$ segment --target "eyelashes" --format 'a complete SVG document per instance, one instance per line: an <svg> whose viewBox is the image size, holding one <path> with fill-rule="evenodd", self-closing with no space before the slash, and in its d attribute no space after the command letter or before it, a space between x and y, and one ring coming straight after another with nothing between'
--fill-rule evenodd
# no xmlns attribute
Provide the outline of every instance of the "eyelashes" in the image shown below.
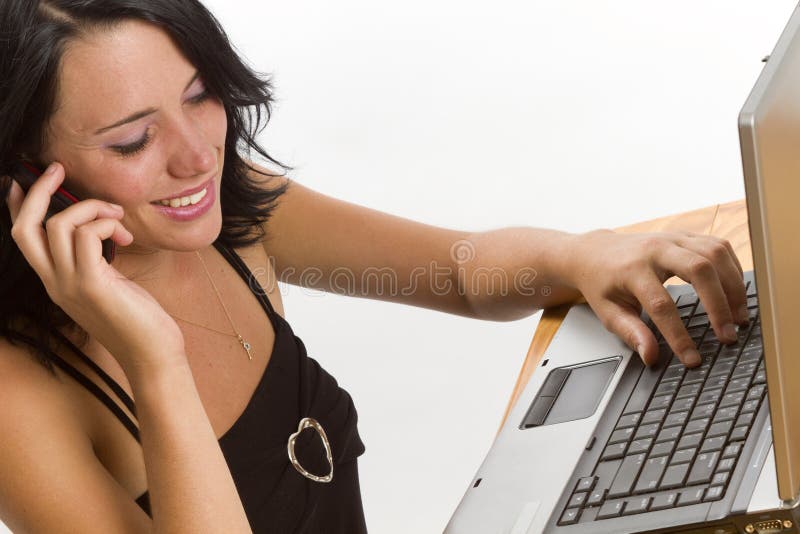
<svg viewBox="0 0 800 534"><path fill-rule="evenodd" d="M124 158L128 158L140 153L146 149L152 138L149 128L142 138L130 144L111 146L111 149ZM200 104L210 99L212 94L205 87L202 92L195 96L187 99L187 102L195 105Z"/></svg>
<svg viewBox="0 0 800 534"><path fill-rule="evenodd" d="M130 144L109 147L123 157L130 157L144 150L152 139L148 130L142 138Z"/></svg>

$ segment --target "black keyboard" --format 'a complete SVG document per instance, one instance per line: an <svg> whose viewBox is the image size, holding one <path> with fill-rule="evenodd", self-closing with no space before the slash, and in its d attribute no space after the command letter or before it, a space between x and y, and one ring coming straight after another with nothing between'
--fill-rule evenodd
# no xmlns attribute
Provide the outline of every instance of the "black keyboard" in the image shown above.
<svg viewBox="0 0 800 534"><path fill-rule="evenodd" d="M757 296L754 285L747 282L749 325L739 329L737 344L725 345L718 340L710 326L706 311L694 293L681 295L676 302L679 313L702 358L701 366L689 370L674 354L653 324L649 324L659 341L660 361L670 361L659 373L643 372L614 428L592 473L577 479L569 489L570 496L557 525L568 525L587 520L598 520L719 500L724 497L733 471L758 409L766 393L766 379Z"/></svg>

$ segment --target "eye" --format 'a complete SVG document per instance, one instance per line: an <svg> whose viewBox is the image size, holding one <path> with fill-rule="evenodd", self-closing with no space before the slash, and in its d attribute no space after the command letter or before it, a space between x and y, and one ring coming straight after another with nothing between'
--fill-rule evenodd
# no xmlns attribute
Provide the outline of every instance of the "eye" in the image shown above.
<svg viewBox="0 0 800 534"><path fill-rule="evenodd" d="M149 143L150 139L149 131L147 131L142 138L132 143L125 145L111 146L110 148L117 152L119 154L124 157L130 157L144 150Z"/></svg>
<svg viewBox="0 0 800 534"><path fill-rule="evenodd" d="M203 102L209 99L211 95L202 80L197 80L200 87L201 91L200 93L187 99L187 102L194 104L198 104Z"/></svg>

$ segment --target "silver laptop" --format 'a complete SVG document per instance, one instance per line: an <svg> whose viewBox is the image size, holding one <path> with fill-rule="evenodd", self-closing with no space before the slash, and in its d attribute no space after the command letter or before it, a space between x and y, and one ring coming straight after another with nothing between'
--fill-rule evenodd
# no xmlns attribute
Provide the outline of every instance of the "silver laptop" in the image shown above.
<svg viewBox="0 0 800 534"><path fill-rule="evenodd" d="M738 117L754 270L745 273L751 326L740 329L738 344L721 346L709 326L704 308L689 284L668 286L683 321L702 354L703 364L687 370L676 358L644 312L642 317L656 333L662 353L658 366L647 369L618 337L606 330L587 304L572 306L445 529L448 534L614 533L665 532L732 534L800 532L800 204L800 7L796 8Z"/></svg>

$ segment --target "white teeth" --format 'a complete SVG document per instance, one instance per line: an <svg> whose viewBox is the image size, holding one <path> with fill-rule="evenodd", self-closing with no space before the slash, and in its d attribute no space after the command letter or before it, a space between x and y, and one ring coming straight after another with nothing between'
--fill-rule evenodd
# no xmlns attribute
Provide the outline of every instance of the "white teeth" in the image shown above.
<svg viewBox="0 0 800 534"><path fill-rule="evenodd" d="M201 199L205 197L207 193L207 189L203 189L203 190L193 195L177 198L166 200L162 200L158 202L162 205L175 208L180 207L197 204Z"/></svg>

